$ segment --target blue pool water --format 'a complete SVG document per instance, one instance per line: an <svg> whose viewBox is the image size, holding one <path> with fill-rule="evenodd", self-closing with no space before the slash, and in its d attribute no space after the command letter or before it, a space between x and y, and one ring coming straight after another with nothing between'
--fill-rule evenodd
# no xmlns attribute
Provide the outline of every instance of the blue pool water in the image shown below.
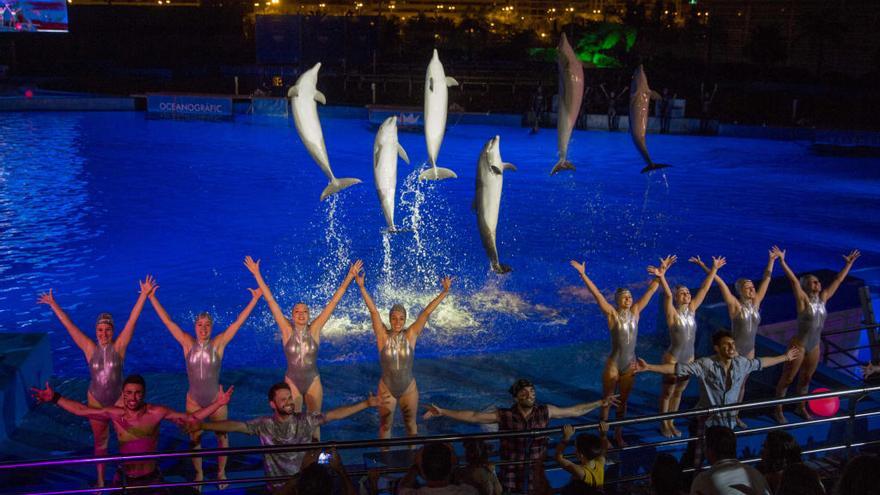
<svg viewBox="0 0 880 495"><path fill-rule="evenodd" d="M75 322L90 336L97 312L112 311L120 328L137 296L137 280L149 273L157 277L164 306L185 330L192 330L191 316L205 310L215 313L217 332L230 323L247 301L254 282L241 263L246 253L262 259L263 273L285 310L303 299L317 315L354 258L365 260L368 286L383 313L395 302L404 302L414 314L436 294L442 274L455 276L453 294L436 312L418 344L419 356L488 352L582 342L605 349L606 327L568 261L586 258L589 275L608 293L621 284L639 289L648 282L644 267L666 253L677 253L681 262L670 271L670 281L697 285L703 272L684 261L691 255L726 255L729 263L720 274L728 280L761 275L770 245L783 245L795 270L841 266L841 254L857 247L864 253L857 266L876 266L880 250L880 160L814 156L805 143L683 136L648 136L653 158L675 167L649 175L639 175L642 164L626 133L574 132L569 157L579 168L574 174L548 176L555 159L556 135L548 129L532 137L522 128L457 125L449 128L438 163L459 173L459 179L419 184L414 180L426 157L422 134L401 133L400 140L415 166L400 163L397 220L415 231L387 237L372 178L373 129L359 119L323 119L325 137L336 176L363 178L364 182L323 203L317 200L327 181L308 156L290 121L239 117L233 122L150 120L140 113L11 113L0 120L0 331L51 332L57 375L86 375L82 355L46 306L35 305L38 294L50 288ZM490 272L471 209L476 162L483 143L499 133L502 156L520 170L506 173L498 235L501 260L514 268L506 277ZM375 361L377 353L367 313L353 285L325 330L319 358L325 362ZM226 352L225 367L284 367L277 327L262 301ZM147 304L128 352L126 371L183 370L179 347ZM642 335L654 333L654 317L643 317Z"/></svg>

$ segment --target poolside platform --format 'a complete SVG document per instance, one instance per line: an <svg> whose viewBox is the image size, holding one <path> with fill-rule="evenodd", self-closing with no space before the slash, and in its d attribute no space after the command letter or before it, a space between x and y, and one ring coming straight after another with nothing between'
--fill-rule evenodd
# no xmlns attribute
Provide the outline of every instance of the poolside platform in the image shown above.
<svg viewBox="0 0 880 495"><path fill-rule="evenodd" d="M492 407L509 405L511 400L505 389L517 378L526 377L535 382L539 401L564 406L599 399L601 365L586 357L589 346L606 346L606 342L588 342L557 347L513 351L489 355L461 356L416 360L415 371L423 404L435 403L447 408L485 410ZM91 437L87 422L48 405L35 406L8 439L0 443L1 461L90 455ZM378 383L379 369L375 362L323 365L321 369L325 388L325 410L361 400ZM283 370L265 369L224 370L222 383L235 386L235 394L230 409L230 419L243 420L270 413L265 392L279 378ZM57 468L51 472L0 473L0 483L17 487L15 494L36 489L89 487L94 478L93 468L85 466ZM321 428L324 440L374 438L378 427L378 416L371 410ZM678 455L684 450L682 446L612 453L611 476L631 476L645 473L657 452L666 451ZM183 393L180 376L172 373L146 374L148 401L183 409ZM639 376L630 401L630 416L656 414L660 376L646 373ZM791 431L807 449L838 438L843 434L844 421ZM443 418L426 421L419 420L420 434L429 435L491 431L489 427L459 423ZM778 368L753 374L747 399L770 397L779 372ZM254 477L263 473L259 456L239 456L230 459L228 470L231 477ZM160 451L184 450L188 448L187 437L173 425L163 425ZM644 424L625 429L625 438L630 445L662 440L655 425ZM815 385L834 389L844 386L856 386L857 382L836 371L820 367ZM169 460L161 465L169 481L184 481L192 478L192 467L188 461ZM342 458L350 470L376 466L378 457L363 451L345 451ZM83 399L87 386L87 378L69 378L54 384L65 396ZM758 455L763 435L741 437L740 448L743 456ZM859 439L878 438L878 424L875 420L859 422L856 433ZM640 354L654 362L659 361L661 345L653 339L640 344ZM772 420L762 411L744 414L745 421L752 427L771 426ZM776 354L782 349L767 339L760 338L758 355ZM232 433L232 446L257 446L257 438ZM682 409L690 408L696 400L696 386L694 382L689 388ZM553 484L565 483L565 473L551 470L547 472ZM859 404L860 409L880 407L877 399L868 397ZM572 422L596 422L599 413L593 412ZM214 461L205 460L208 477L215 472ZM205 434L205 447L214 447L213 435ZM393 435L404 436L398 419ZM252 486L249 493L261 493L261 486ZM117 451L114 437L111 441L111 452ZM407 455L394 456L406 464ZM565 421L554 420L551 424L561 426ZM678 428L686 431L686 425L679 421ZM789 420L794 423L799 418L789 414Z"/></svg>

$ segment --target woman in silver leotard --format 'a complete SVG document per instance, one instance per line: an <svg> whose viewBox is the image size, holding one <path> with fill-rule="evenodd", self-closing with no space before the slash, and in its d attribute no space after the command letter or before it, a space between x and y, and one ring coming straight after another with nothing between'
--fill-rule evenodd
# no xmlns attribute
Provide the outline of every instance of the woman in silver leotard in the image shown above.
<svg viewBox="0 0 880 495"><path fill-rule="evenodd" d="M797 390L800 395L808 393L811 380L819 361L820 353L820 338L826 315L825 304L834 294L846 277L854 262L861 255L858 250L851 251L849 255L844 255L845 265L828 286L824 290L818 278L810 274L798 278L786 262L784 250L774 246L773 251L778 258L785 273L790 282L796 299L797 309L798 334L791 341L790 346L799 348L801 352L798 358L786 364L776 388L776 397L784 397L790 385L799 372ZM805 419L811 419L811 415L807 412L803 401L796 407L796 413ZM776 408L774 416L778 423L787 423L781 405Z"/></svg>
<svg viewBox="0 0 880 495"><path fill-rule="evenodd" d="M147 298L156 286L153 279L149 274L143 282L139 282L140 293L125 326L116 339L114 339L114 324L112 316L108 313L101 313L98 317L95 328L96 341L92 340L77 327L55 300L52 290L39 296L38 303L48 305L66 329L76 344L82 351L89 367L91 378L87 395L88 407L97 408L112 406L120 400L122 389L123 366L127 348L131 340L135 326ZM96 456L102 456L107 454L109 436L109 421L97 420L92 419L90 423L94 440L94 452ZM96 464L97 472L97 487L104 487L104 464Z"/></svg>
<svg viewBox="0 0 880 495"><path fill-rule="evenodd" d="M390 328L385 325L376 307L365 286L363 271L357 273L356 278L364 302L370 314L372 326L376 336L382 373L378 386L378 396L383 399L378 407L380 419L379 438L390 438L394 412L399 402L408 436L414 436L418 434L416 419L419 398L417 385L412 373L414 351L418 337L423 330L429 317L448 294L451 286L451 278L447 276L441 280L442 290L425 308L411 325L405 328L406 318L406 310L402 305L396 304L392 307L389 314Z"/></svg>
<svg viewBox="0 0 880 495"><path fill-rule="evenodd" d="M219 388L219 379L223 355L226 347L247 319L262 295L261 289L249 289L252 298L235 321L228 326L226 330L212 338L213 318L209 313L201 313L197 315L194 324L195 337L183 331L171 318L159 301L155 289L150 296L150 301L162 321L175 339L181 346L186 362L189 387L186 397L186 411L191 413L209 405L216 399ZM195 456L192 460L195 472L195 481L204 480L201 458ZM224 405L209 417L212 422L226 420L228 416L228 408ZM225 469L227 460L226 456L217 456L218 479L226 479ZM201 430L190 434L191 448L201 449ZM228 447L228 434L216 432L218 446L222 448Z"/></svg>
<svg viewBox="0 0 880 495"><path fill-rule="evenodd" d="M323 399L323 388L317 368L317 354L320 343L321 332L362 264L360 260L354 261L344 279L320 314L309 323L310 312L307 305L302 302L295 304L291 312L291 320L287 319L263 278L260 271L259 260L255 261L248 255L245 259L245 265L255 278L269 307L281 333L283 348L287 362L285 380L291 389L296 409L300 411L304 401L309 413L321 413Z"/></svg>
<svg viewBox="0 0 880 495"><path fill-rule="evenodd" d="M639 315L656 291L659 284L657 277L664 272L672 261L672 256L662 259L660 268L648 267L648 271L655 277L649 285L647 290L638 302L634 303L631 292L627 289L619 288L615 293L615 306L610 305L601 292L585 273L585 263L573 260L569 263L577 270L589 291L597 302L602 312L606 316L612 345L612 350L606 362L603 374L603 399L609 399L619 386L619 405L616 410L618 419L625 418L628 398L634 382L634 373L631 366L635 361L635 348L637 337ZM625 446L621 429L617 428L615 434L616 443L620 446ZM608 420L609 406L604 406L602 410L602 421Z"/></svg>
<svg viewBox="0 0 880 495"><path fill-rule="evenodd" d="M663 274L659 278L664 294L664 313L670 337L670 345L663 357L663 364L676 363L691 363L694 359L694 346L696 327L695 313L703 301L717 272L727 261L722 257L713 258L713 265L693 299L687 286L677 285L671 290ZM674 412L678 411L682 395L689 382L687 378L677 378L673 375L664 375L659 400L659 413ZM675 428L674 421L668 420L661 423L661 434L666 438L682 436L681 432ZM698 257L691 257L690 261L704 267L706 266ZM674 255L669 264L673 264L677 259Z"/></svg>
<svg viewBox="0 0 880 495"><path fill-rule="evenodd" d="M757 291L752 280L744 278L739 279L733 284L738 298L733 295L722 278L716 274L715 279L727 306L731 325L731 330L736 346L738 354L753 360L755 354L755 342L758 328L761 320L760 307L768 289L777 255L771 250L768 261ZM737 414L735 418L737 426L741 428L749 427ZM740 393L740 403L744 397L745 382ZM704 264L704 270L709 271Z"/></svg>

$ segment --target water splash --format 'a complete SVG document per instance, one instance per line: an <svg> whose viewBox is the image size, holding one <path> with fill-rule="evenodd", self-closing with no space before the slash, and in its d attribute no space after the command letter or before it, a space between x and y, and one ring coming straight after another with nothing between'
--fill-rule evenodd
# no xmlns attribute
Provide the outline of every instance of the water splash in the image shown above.
<svg viewBox="0 0 880 495"><path fill-rule="evenodd" d="M344 209L340 208L339 194L333 194L324 203L324 217L326 224L324 235L324 255L318 260L318 265L321 269L322 276L315 287L315 292L319 298L326 300L330 298L347 272L351 262L351 240L346 231Z"/></svg>
<svg viewBox="0 0 880 495"><path fill-rule="evenodd" d="M380 286L391 286L395 284L394 276L394 272L392 268L392 252L390 239L393 234L386 232L382 234L383 256L380 281Z"/></svg>

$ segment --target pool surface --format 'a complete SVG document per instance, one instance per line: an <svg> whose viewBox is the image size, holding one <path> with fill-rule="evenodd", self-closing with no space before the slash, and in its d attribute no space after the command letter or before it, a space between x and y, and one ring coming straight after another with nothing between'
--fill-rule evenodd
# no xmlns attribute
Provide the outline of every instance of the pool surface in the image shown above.
<svg viewBox="0 0 880 495"><path fill-rule="evenodd" d="M305 152L291 121L240 116L233 122L155 120L133 113L8 113L0 122L0 331L50 332L57 376L86 376L84 357L46 306L36 306L37 295L53 287L56 299L86 334L92 336L97 313L111 311L120 329L137 297L137 280L149 273L157 277L161 302L183 329L192 331L191 317L204 310L215 314L215 332L226 327L249 300L246 288L256 286L241 262L247 253L262 260L263 273L285 311L304 300L316 316L354 259L365 260L368 287L384 316L394 302L403 302L414 316L439 290L439 277L448 274L455 278L452 294L435 313L417 345L419 357L486 353L586 342L602 351L607 348L606 325L568 261L586 259L588 273L607 294L620 284L635 288L637 297L649 279L644 269L662 255L677 253L680 261L669 273L670 282L697 285L704 273L685 261L690 255L726 255L729 264L720 273L729 282L740 276L760 277L771 244L785 247L794 270L842 267L841 254L857 247L864 253L855 268L876 266L880 248L880 163L879 159L816 156L805 143L686 136L648 135L648 145L655 160L674 166L647 176L638 174L643 165L627 133L575 131L568 154L578 171L549 177L556 153L556 133L548 129L532 136L523 128L456 125L448 129L438 163L457 172L459 179L419 184L415 179L427 156L422 134L400 133L400 141L415 166L400 162L396 220L414 232L387 236L372 177L373 129L360 119L323 119L323 127L331 162L337 177L357 177L365 181L322 203L318 198L327 181ZM504 277L492 273L481 245L471 205L477 156L488 137L500 134L502 157L519 168L506 173L498 232L500 259L514 270ZM377 354L368 314L353 283L325 330L319 360L338 363L376 360ZM224 369L285 367L278 330L262 301L226 352ZM184 371L180 348L147 303L126 358L126 372ZM641 335L655 334L656 300L642 319Z"/></svg>

